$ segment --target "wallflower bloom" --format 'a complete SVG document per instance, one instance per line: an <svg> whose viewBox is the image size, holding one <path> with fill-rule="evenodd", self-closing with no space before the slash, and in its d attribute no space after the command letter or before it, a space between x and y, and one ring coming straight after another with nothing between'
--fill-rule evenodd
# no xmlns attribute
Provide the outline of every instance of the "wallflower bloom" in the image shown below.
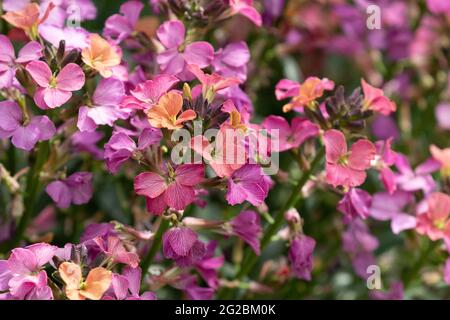
<svg viewBox="0 0 450 320"><path fill-rule="evenodd" d="M214 56L214 48L207 42L201 41L185 44L185 28L182 22L178 20L172 20L164 23L157 29L157 36L164 48L164 51L158 54L157 61L161 68L162 73L173 75L177 75L183 80L191 78L187 69L187 65L191 64L195 64L202 68L204 68L210 65Z"/></svg>
<svg viewBox="0 0 450 320"><path fill-rule="evenodd" d="M122 109L119 106L125 94L125 89L122 81L114 78L107 78L100 81L97 86L91 100L91 104L88 106L81 106L79 110L77 127L82 131L94 131L98 125L107 125L111 127L113 126L115 121L119 119L127 119L130 114L130 110Z"/></svg>
<svg viewBox="0 0 450 320"><path fill-rule="evenodd" d="M136 253L127 251L124 246L121 240L117 237L113 236L109 236L106 241L101 237L97 237L93 239L95 243L106 256L110 258L113 262L126 264L133 268L138 267L139 261L139 257Z"/></svg>
<svg viewBox="0 0 450 320"><path fill-rule="evenodd" d="M442 175L446 177L450 177L450 148L442 149L440 149L434 145L430 145L430 151L434 159L440 163L441 165L441 169Z"/></svg>
<svg viewBox="0 0 450 320"><path fill-rule="evenodd" d="M270 135L271 130L278 130L278 137L274 144L275 148L271 151L280 152L299 147L305 141L310 138L317 136L319 133L319 128L317 125L306 119L299 117L293 119L290 126L286 119L282 117L273 115L266 118L261 124L263 128L267 129ZM273 135L271 139L274 139Z"/></svg>
<svg viewBox="0 0 450 320"><path fill-rule="evenodd" d="M107 41L97 34L91 34L89 37L89 46L82 50L82 59L84 63L93 69L99 72L101 76L107 78L112 76L113 74L112 68L118 66L121 61L121 53L118 53L118 48L114 47Z"/></svg>
<svg viewBox="0 0 450 320"><path fill-rule="evenodd" d="M340 185L346 187L355 187L363 184L366 178L366 174L365 170L369 168L371 160L375 157L376 150L375 146L369 141L365 139L361 139L354 143L348 153L345 138L342 132L333 129L327 131L324 135L324 139L326 151L326 178L327 182L335 187Z"/></svg>
<svg viewBox="0 0 450 320"><path fill-rule="evenodd" d="M262 20L261 16L257 10L253 7L253 0L230 0L229 4L232 10L232 14L240 14L246 17L251 21L257 26L260 27L262 24Z"/></svg>
<svg viewBox="0 0 450 320"><path fill-rule="evenodd" d="M157 173L151 172L144 172L135 177L134 182L134 188L136 193L147 197L147 208L151 213L159 215L168 207L178 210L182 210L195 200L195 186L203 181L204 177L204 165L185 164L176 167L175 170L169 168L167 173L163 176Z"/></svg>
<svg viewBox="0 0 450 320"><path fill-rule="evenodd" d="M300 84L290 80L284 79L278 82L275 92L277 99L280 100L292 97L291 102L283 106L283 112L288 112L293 109L297 110L310 105L318 98L322 96L325 90L329 91L334 89L334 82L326 78L320 79L316 77L309 77L301 84Z"/></svg>
<svg viewBox="0 0 450 320"><path fill-rule="evenodd" d="M190 266L203 258L206 253L206 247L202 242L198 240L198 236L192 229L185 227L175 227L165 232L162 239L164 256L175 261L180 267L185 267Z"/></svg>
<svg viewBox="0 0 450 320"><path fill-rule="evenodd" d="M338 204L337 209L344 214L344 223L348 223L356 218L366 219L369 215L369 211L372 200L371 195L367 192L361 189L355 188L351 188L343 197Z"/></svg>
<svg viewBox="0 0 450 320"><path fill-rule="evenodd" d="M237 78L242 82L246 80L247 76L247 64L250 59L250 53L247 44L242 41L240 42L230 43L222 49L220 49L215 53L213 62L212 63L215 72L225 77Z"/></svg>
<svg viewBox="0 0 450 320"><path fill-rule="evenodd" d="M17 69L20 64L25 64L31 61L38 60L42 55L42 46L38 42L34 41L30 41L22 48L20 50L17 59L10 39L4 35L0 35L0 88L7 88L13 85L13 80Z"/></svg>
<svg viewBox="0 0 450 320"><path fill-rule="evenodd" d="M7 138L12 137L11 142L16 147L28 151L32 150L38 141L43 141L51 139L57 131L52 121L46 116L35 116L29 120L25 121L21 110L19 106L16 102L8 101L2 101L0 104L0 112L2 115L0 118L0 138Z"/></svg>
<svg viewBox="0 0 450 320"><path fill-rule="evenodd" d="M256 255L260 255L260 238L262 234L262 229L259 216L256 212L249 210L242 212L231 220L230 225L231 225L232 233L240 238L246 242L252 248Z"/></svg>
<svg viewBox="0 0 450 320"><path fill-rule="evenodd" d="M269 188L269 184L265 177L262 169L259 165L253 164L247 164L236 170L228 180L228 186L227 188L226 199L229 204L234 205L242 203L246 200L255 206L261 205L268 194Z"/></svg>
<svg viewBox="0 0 450 320"><path fill-rule="evenodd" d="M42 61L32 61L25 67L39 87L34 96L35 103L42 109L55 108L60 106L67 102L72 96L72 91L76 91L81 89L85 82L85 76L81 68L77 65L73 63L66 64L57 75L53 75L48 65Z"/></svg>
<svg viewBox="0 0 450 320"><path fill-rule="evenodd" d="M113 274L111 286L107 293L104 296L102 300L156 300L156 295L152 292L149 291L145 292L141 295L139 293L141 285L141 271L140 267L134 268L126 266L122 272L122 274Z"/></svg>
<svg viewBox="0 0 450 320"><path fill-rule="evenodd" d="M119 43L130 36L135 30L136 25L138 21L140 14L144 6L140 1L128 1L121 5L119 10L120 14L115 14L111 16L107 19L105 23L104 34L106 37L110 37L114 39Z"/></svg>
<svg viewBox="0 0 450 320"><path fill-rule="evenodd" d="M47 285L47 275L45 271L41 270L54 256L58 248L54 246L44 243L38 243L26 247L13 249L8 260L0 260L0 291L9 291L10 298L22 300L25 299L32 300L36 299L43 300L48 300L53 299L52 291Z"/></svg>
<svg viewBox="0 0 450 320"><path fill-rule="evenodd" d="M158 103L159 99L166 93L176 84L180 81L177 77L170 75L157 75L153 80L148 80L143 83L138 84L131 92L131 96L127 96L122 102L122 107L126 108L146 110L149 109Z"/></svg>
<svg viewBox="0 0 450 320"><path fill-rule="evenodd" d="M436 189L436 183L430 173L437 171L440 167L440 163L432 159L428 160L415 168L415 170L413 170L406 156L398 153L395 161L395 165L399 172L396 176L395 181L396 179L397 188L404 191L412 192L422 190L426 195L429 194Z"/></svg>
<svg viewBox="0 0 450 320"><path fill-rule="evenodd" d="M87 203L91 199L93 191L92 186L92 173L88 172L78 172L73 174L67 178L63 180L54 181L48 185L45 190L59 208L68 208L71 203L78 205Z"/></svg>
<svg viewBox="0 0 450 320"><path fill-rule="evenodd" d="M182 95L176 92L169 92L162 96L158 102L158 104L154 106L146 112L149 121L151 125L157 128L166 128L172 130L179 129L183 127L183 123L187 121L194 120L196 117L196 112L190 109L182 112L183 100Z"/></svg>
<svg viewBox="0 0 450 320"><path fill-rule="evenodd" d="M2 16L8 23L18 28L23 30L30 38L35 39L38 34L38 26L44 22L48 18L50 11L54 9L55 5L51 1L47 7L41 18L40 15L40 9L38 4L34 3L30 3L26 5L23 9L15 11L10 11Z"/></svg>
<svg viewBox="0 0 450 320"><path fill-rule="evenodd" d="M450 239L450 222L449 218L450 210L450 196L439 192L437 192L430 195L427 200L427 211L424 213L420 213L417 217L417 222L416 231L421 234L426 235L432 240L435 241L441 239Z"/></svg>
<svg viewBox="0 0 450 320"><path fill-rule="evenodd" d="M396 112L396 104L384 96L383 90L374 87L370 85L363 79L361 79L361 85L363 90L364 96L363 108L366 108L382 114L384 115L388 115L392 112Z"/></svg>
<svg viewBox="0 0 450 320"><path fill-rule="evenodd" d="M219 284L218 275L218 271L224 263L225 259L223 255L219 256L215 256L214 253L217 246L217 241L210 241L206 247L206 251L205 256L195 263L194 265L196 269L208 285L211 288L216 289Z"/></svg>
<svg viewBox="0 0 450 320"><path fill-rule="evenodd" d="M132 157L137 155L137 153L143 151L153 144L159 144L162 137L162 133L159 129L149 128L145 128L139 136L138 143L137 143L126 134L122 132L115 132L110 139L105 145L105 151L104 156L109 171L113 173L117 172L121 164L122 164Z"/></svg>
<svg viewBox="0 0 450 320"><path fill-rule="evenodd" d="M392 194L397 188L395 175L391 169L390 166L394 165L397 158L397 153L391 149L392 142L393 138L390 138L385 141L377 141L375 145L376 145L377 153L373 162L373 166L379 170L380 174L380 179L384 185L387 191Z"/></svg>
<svg viewBox="0 0 450 320"><path fill-rule="evenodd" d="M71 300L83 300L87 299L94 300L100 300L105 292L110 286L112 279L112 272L102 267L98 267L90 270L85 280L83 278L80 266L72 262L64 262L58 267L59 274L65 285L65 295Z"/></svg>
<svg viewBox="0 0 450 320"><path fill-rule="evenodd" d="M309 281L311 280L311 273L313 266L313 253L316 243L316 241L312 238L303 234L298 234L292 241L289 250L288 257L290 261L293 273L297 278Z"/></svg>

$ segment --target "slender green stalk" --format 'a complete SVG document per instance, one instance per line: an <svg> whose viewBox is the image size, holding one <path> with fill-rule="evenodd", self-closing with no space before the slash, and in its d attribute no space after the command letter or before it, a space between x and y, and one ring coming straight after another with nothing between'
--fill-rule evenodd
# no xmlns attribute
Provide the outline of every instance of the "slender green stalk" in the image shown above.
<svg viewBox="0 0 450 320"><path fill-rule="evenodd" d="M309 179L311 175L319 164L324 156L325 148L321 148L311 163L310 168L303 172L290 196L281 209L279 210L274 218L274 223L267 226L261 241L261 252L265 249L270 242L272 238L282 225L284 221L284 213L291 208L295 207L300 198L301 190ZM241 264L241 268L237 274L236 279L242 279L253 269L258 259L254 252L249 248L247 248L243 260ZM218 298L227 299L231 298L232 293L232 289L224 289Z"/></svg>
<svg viewBox="0 0 450 320"><path fill-rule="evenodd" d="M23 238L25 232L36 210L36 201L40 188L40 173L48 157L50 146L49 141L39 142L37 153L36 151L36 159L27 176L26 189L24 195L24 212L16 229L13 237L10 242L6 244L6 248L1 248L4 249L10 250L18 245Z"/></svg>
<svg viewBox="0 0 450 320"><path fill-rule="evenodd" d="M147 254L141 261L141 265L142 273L141 277L143 280L148 271L150 265L154 257L159 250L161 246L162 242L162 237L165 231L168 229L169 225L169 221L163 218L156 233L151 246Z"/></svg>

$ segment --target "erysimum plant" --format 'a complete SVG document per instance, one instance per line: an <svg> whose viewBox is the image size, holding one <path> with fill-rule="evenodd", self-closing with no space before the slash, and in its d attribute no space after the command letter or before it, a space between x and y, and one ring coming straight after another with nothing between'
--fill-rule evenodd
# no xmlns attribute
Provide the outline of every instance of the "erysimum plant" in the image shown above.
<svg viewBox="0 0 450 320"><path fill-rule="evenodd" d="M0 295L1 300L152 300L160 298L213 299L230 298L359 298L388 299L444 297L443 286L450 284L450 150L448 145L450 84L448 51L449 7L432 0L421 6L404 0L382 1L378 4L391 13L383 18L384 29L366 30L364 1L247 1L197 0L121 1L105 8L107 1L4 1L0 40ZM107 15L104 22L97 13L104 8Z"/></svg>

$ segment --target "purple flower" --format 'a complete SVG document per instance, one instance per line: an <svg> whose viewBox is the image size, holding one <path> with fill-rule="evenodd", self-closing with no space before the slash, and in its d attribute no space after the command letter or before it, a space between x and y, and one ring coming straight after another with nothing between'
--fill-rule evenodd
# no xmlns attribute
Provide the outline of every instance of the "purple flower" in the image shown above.
<svg viewBox="0 0 450 320"><path fill-rule="evenodd" d="M159 143L162 137L160 129L150 128L148 129L144 129L139 137L138 144L126 134L121 132L114 133L113 135L105 146L105 151L104 155L109 171L113 173L117 172L121 164L131 158L136 151L142 151L151 145Z"/></svg>
<svg viewBox="0 0 450 320"><path fill-rule="evenodd" d="M436 107L435 112L435 114L439 127L445 130L450 130L450 103L441 103Z"/></svg>
<svg viewBox="0 0 450 320"><path fill-rule="evenodd" d="M403 283L401 282L396 282L391 285L389 291L385 292L378 290L371 292L370 295L371 298L377 300L404 300Z"/></svg>
<svg viewBox="0 0 450 320"><path fill-rule="evenodd" d="M214 253L217 246L217 241L210 241L206 247L206 254L202 259L195 263L195 267L198 272L208 285L210 287L214 289L218 287L218 271L222 266L224 262L224 255L218 256L214 256Z"/></svg>
<svg viewBox="0 0 450 320"><path fill-rule="evenodd" d="M127 119L130 114L130 110L118 108L125 94L125 90L122 81L114 78L108 78L100 80L92 97L92 104L89 106L81 106L79 110L77 127L82 131L95 131L98 125L106 125L112 127L115 121L119 119Z"/></svg>
<svg viewBox="0 0 450 320"><path fill-rule="evenodd" d="M45 190L59 208L68 208L71 203L78 205L84 204L88 202L91 198L93 193L92 184L92 179L93 175L89 172L78 172L73 174L67 178L63 180L58 180L54 181L48 185Z"/></svg>
<svg viewBox="0 0 450 320"><path fill-rule="evenodd" d="M141 271L140 267L134 268L126 266L122 272L122 275L118 274L113 274L111 286L107 293L106 293L102 300L156 300L156 295L152 292L149 291L145 292L141 295L139 293L141 285Z"/></svg>
<svg viewBox="0 0 450 320"><path fill-rule="evenodd" d="M115 14L109 17L105 22L104 35L111 38L116 39L117 43L119 43L123 40L127 38L132 34L135 29L136 24L139 18L141 12L144 6L140 1L128 1L120 6L120 14Z"/></svg>
<svg viewBox="0 0 450 320"><path fill-rule="evenodd" d="M416 226L416 217L405 213L404 208L409 204L414 202L414 198L412 194L404 191L397 191L392 194L385 192L376 193L373 197L372 205L370 209L370 216L375 219L383 221L391 220L391 228L394 234L398 234L402 231L415 228Z"/></svg>
<svg viewBox="0 0 450 320"><path fill-rule="evenodd" d="M392 137L395 141L399 138L400 134L399 130L395 121L392 117L388 116L381 115L377 115L373 122L371 126L371 130L374 135L377 139L386 140Z"/></svg>
<svg viewBox="0 0 450 320"><path fill-rule="evenodd" d="M253 164L247 164L235 171L233 173L231 177L228 181L228 186L226 195L226 199L229 204L233 205L242 203L246 200L255 206L261 205L268 194L269 188L269 184L265 177L262 169L260 166Z"/></svg>
<svg viewBox="0 0 450 320"><path fill-rule="evenodd" d="M86 152L90 154L97 159L101 161L104 157L104 153L103 150L97 146L97 143L103 138L104 134L103 132L91 131L93 132L86 131L82 132L78 131L73 134L71 138L72 147L75 152Z"/></svg>
<svg viewBox="0 0 450 320"><path fill-rule="evenodd" d="M15 55L14 49L8 37L4 35L0 35L0 88L7 88L12 86L14 77L19 64L24 64L31 61L38 60L42 55L42 48L40 44L35 41L30 41L19 51L17 59Z"/></svg>
<svg viewBox="0 0 450 320"><path fill-rule="evenodd" d="M232 233L240 238L250 245L254 252L258 255L260 255L260 238L262 233L262 229L259 216L256 212L248 210L242 212L231 220L230 224L232 229Z"/></svg>
<svg viewBox="0 0 450 320"><path fill-rule="evenodd" d="M397 153L391 149L392 142L393 138L390 138L384 141L377 141L376 144L377 154L375 158L374 165L379 171L380 175L380 179L384 185L385 189L391 194L396 191L397 188L395 175L391 169L390 166L394 165L397 158Z"/></svg>
<svg viewBox="0 0 450 320"><path fill-rule="evenodd" d="M364 219L366 219L369 215L369 210L371 205L372 199L371 195L367 192L361 189L355 188L351 188L343 197L338 204L337 209L344 214L344 223L348 223L358 217Z"/></svg>
<svg viewBox="0 0 450 320"><path fill-rule="evenodd" d="M436 161L427 161L420 165L414 170L412 169L406 156L398 153L395 165L399 172L399 174L396 174L396 182L399 189L404 191L411 192L422 190L425 194L429 194L436 189L436 184L432 177L430 173L439 170L439 165L437 165Z"/></svg>
<svg viewBox="0 0 450 320"><path fill-rule="evenodd" d="M80 242L83 243L98 237L103 237L105 238L109 236L116 236L117 234L112 223L92 223L87 226L84 231L80 238Z"/></svg>
<svg viewBox="0 0 450 320"><path fill-rule="evenodd" d="M38 243L22 248L13 249L8 260L0 260L0 291L10 291L7 298L23 300L48 300L53 299L52 291L47 285L47 275L45 271L41 270L43 266L49 262L55 254L58 248L54 246L44 243Z"/></svg>
<svg viewBox="0 0 450 320"><path fill-rule="evenodd" d="M446 284L450 285L450 259L449 257L446 261L444 268L444 273L443 277Z"/></svg>
<svg viewBox="0 0 450 320"><path fill-rule="evenodd" d="M197 280L196 276L185 274L181 276L181 277L175 285L175 287L184 291L189 299L194 300L208 300L212 299L214 293L214 289L210 288L201 287L197 285Z"/></svg>
<svg viewBox="0 0 450 320"><path fill-rule="evenodd" d="M291 264L292 270L294 274L297 278L302 279L309 281L311 280L311 273L313 266L313 259L312 255L316 244L316 241L312 238L303 234L298 234L292 241L290 245L288 256Z"/></svg>
<svg viewBox="0 0 450 320"><path fill-rule="evenodd" d="M56 129L53 123L47 116L35 116L29 121L24 121L21 109L16 102L8 101L2 101L0 104L0 112L2 115L0 118L0 138L7 138L11 137L12 144L18 148L28 151L34 148L34 147L37 142L51 139L55 133Z"/></svg>
<svg viewBox="0 0 450 320"><path fill-rule="evenodd" d="M185 36L185 28L182 22L178 20L171 20L162 24L157 31L157 37L166 50L158 54L157 61L160 66L163 74L177 75L183 80L190 79L192 77L187 69L187 65L191 64L198 65L200 68L204 68L210 65L214 56L214 48L207 42L203 41L193 42L184 46Z"/></svg>
<svg viewBox="0 0 450 320"><path fill-rule="evenodd" d="M62 28L54 25L48 24L39 26L39 32L42 37L43 38L57 48L59 47L60 41L65 40L65 49L68 50L76 49L81 50L85 48L89 45L88 38L89 32L83 28L79 27L68 27Z"/></svg>
<svg viewBox="0 0 450 320"><path fill-rule="evenodd" d="M275 148L271 151L280 152L299 147L306 140L319 134L319 127L315 124L306 119L299 117L294 118L290 126L285 118L278 116L271 115L262 122L262 127L269 131L267 132L272 135L272 138Z"/></svg>
<svg viewBox="0 0 450 320"><path fill-rule="evenodd" d="M449 18L450 16L450 4L448 1L434 0L428 0L426 1L428 9L433 13L436 14L446 14Z"/></svg>
<svg viewBox="0 0 450 320"><path fill-rule="evenodd" d="M225 77L231 77L236 78L244 82L247 77L247 64L250 59L250 53L247 44L242 41L241 42L231 43L224 48L217 51L214 56L214 60L211 62L215 72Z"/></svg>
<svg viewBox="0 0 450 320"><path fill-rule="evenodd" d="M206 249L205 244L198 240L198 236L192 229L185 227L175 227L165 232L163 236L163 252L165 257L173 260L181 267L187 267L201 260L206 255Z"/></svg>

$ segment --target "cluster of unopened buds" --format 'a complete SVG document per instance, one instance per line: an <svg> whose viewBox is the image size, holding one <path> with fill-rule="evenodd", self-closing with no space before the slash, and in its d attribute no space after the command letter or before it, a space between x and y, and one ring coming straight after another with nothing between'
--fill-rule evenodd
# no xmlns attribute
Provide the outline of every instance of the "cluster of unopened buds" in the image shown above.
<svg viewBox="0 0 450 320"><path fill-rule="evenodd" d="M259 27L263 20L251 1L149 1L155 11L170 16L151 33L151 20L140 18L144 5L141 1L128 1L121 5L120 12L108 18L102 33L91 33L81 27L67 27L68 5L78 5L81 21L95 19L97 8L89 1L4 1L2 19L8 24L9 35L0 35L0 124L1 152L16 154L13 162L2 162L0 169L2 192L8 194L8 202L0 218L0 245L4 260L0 260L0 299L135 299L156 299L160 292L180 292L192 299L228 297L238 288L250 293L263 294L272 292L271 281L282 283L293 277L307 281L313 279L315 250L321 245L305 232L308 218L296 210L299 199L317 189L341 196L336 209L343 214L345 229L342 236L343 250L350 256L356 273L365 280L368 266L374 264L378 241L363 222L368 218L390 222L394 235L410 229L433 240L444 240L450 251L450 196L444 192L450 181L450 150L431 146L429 160L413 169L405 155L392 150L392 139L370 141L365 132L366 123L374 114L386 116L396 112L397 106L382 90L361 79L361 86L349 95L327 78L309 77L300 83L286 79L279 81L274 92L276 99L287 101L279 114L255 119L252 101L245 91L250 52L245 41L231 42L219 49L203 39L207 29L236 15L243 15ZM108 188L108 179L121 179L127 199L115 199L106 209L124 201L129 223L103 220L98 206L87 210L96 194ZM278 240L287 245L274 260L265 262L259 279L248 280L248 276L269 244ZM287 184L291 193L281 208L269 208L265 201L276 184ZM74 242L56 246L61 242L52 236L56 221L62 219ZM371 194L362 188L369 172L379 176L378 192ZM298 167L289 172L280 170L279 154L287 154ZM431 174L438 172L442 180L442 191ZM450 259L446 267L446 278L450 283ZM224 264L233 263L233 268L224 272ZM208 206L210 199L216 199L217 207ZM207 213L215 209L222 218ZM17 52L12 41L21 45Z"/></svg>

